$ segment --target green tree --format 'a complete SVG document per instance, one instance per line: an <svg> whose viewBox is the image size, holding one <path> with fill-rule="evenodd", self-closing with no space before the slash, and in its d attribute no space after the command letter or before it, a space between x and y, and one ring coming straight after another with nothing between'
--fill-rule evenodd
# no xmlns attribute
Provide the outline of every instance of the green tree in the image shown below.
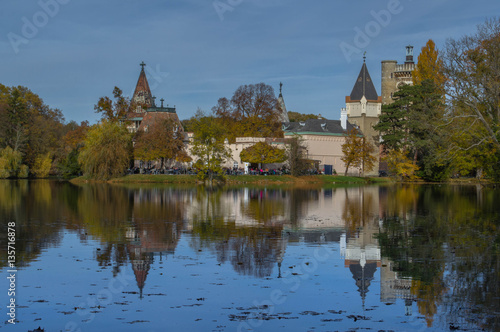
<svg viewBox="0 0 500 332"><path fill-rule="evenodd" d="M81 172L81 167L78 161L79 153L79 148L75 148L68 153L64 159L60 160L57 166L58 172L62 177L67 178L80 175L82 171Z"/></svg>
<svg viewBox="0 0 500 332"><path fill-rule="evenodd" d="M122 175L124 174L130 163L131 158L132 138L125 125L115 122L104 121L94 126L89 130L78 158L80 164L85 175L98 180L105 180Z"/></svg>
<svg viewBox="0 0 500 332"><path fill-rule="evenodd" d="M305 152L306 148L304 146L303 141L300 135L294 135L293 137L288 139L288 143L286 151L287 157L287 165L290 170L291 176L299 176L305 174L308 167L307 159L305 157Z"/></svg>
<svg viewBox="0 0 500 332"><path fill-rule="evenodd" d="M134 147L134 155L136 159L147 161L161 160L161 166L162 170L166 160L185 160L187 157L184 146L183 137L183 132L178 123L171 119L159 119L155 118L151 125L144 131L140 130L137 134Z"/></svg>
<svg viewBox="0 0 500 332"><path fill-rule="evenodd" d="M240 157L243 162L258 163L259 165L263 163L280 163L286 161L286 154L284 150L276 147L272 147L272 146L265 142L259 142L254 145L250 147L243 149L241 153L240 152Z"/></svg>
<svg viewBox="0 0 500 332"><path fill-rule="evenodd" d="M67 178L80 175L81 173L81 168L78 159L80 149L83 147L85 138L90 127L88 121L82 121L79 126L75 121L70 121L64 128L66 132L63 138L64 153L61 157L57 159L57 171L62 177Z"/></svg>
<svg viewBox="0 0 500 332"><path fill-rule="evenodd" d="M376 157L372 155L375 151L375 147L371 143L366 140L364 136L360 135L356 129L351 129L345 139L345 143L342 145L342 149L343 155L340 159L345 163L346 169L344 175L347 175L348 171L350 167L361 168L363 173L372 170L375 165Z"/></svg>
<svg viewBox="0 0 500 332"><path fill-rule="evenodd" d="M207 180L210 184L215 180L223 181L224 177L222 167L223 163L230 157L230 152L224 143L225 138L225 129L214 116L207 116L200 110L198 110L193 120L193 133L192 146L191 150L192 154L198 158L195 164L199 170L198 177L202 180Z"/></svg>
<svg viewBox="0 0 500 332"><path fill-rule="evenodd" d="M391 151L398 151L413 159L413 163L420 168L422 177L428 180L441 180L449 176L450 162L439 151L445 140L445 133L439 129L444 121L445 109L440 90L432 80L425 80L419 85L404 85L394 95L395 101L391 104L384 106L378 124L373 128L381 132L385 154Z"/></svg>

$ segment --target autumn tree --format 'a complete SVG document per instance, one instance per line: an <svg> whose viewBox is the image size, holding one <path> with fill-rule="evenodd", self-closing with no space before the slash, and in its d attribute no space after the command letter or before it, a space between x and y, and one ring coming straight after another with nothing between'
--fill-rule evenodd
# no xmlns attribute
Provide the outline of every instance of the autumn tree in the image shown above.
<svg viewBox="0 0 500 332"><path fill-rule="evenodd" d="M454 131L455 135L462 136L463 145L452 142L449 146L449 152L460 150L464 152L479 147L482 152L495 155L495 159L486 159L488 163L481 165L486 169L492 169L492 175L500 179L500 174L493 169L500 169L500 44L500 18L493 18L480 25L475 33L457 40L451 39L447 41L444 59L444 71L448 79L446 87L447 96L450 101L450 111L448 117L449 128L459 128L459 131ZM481 131L477 132L478 125ZM464 135L469 136L463 140ZM492 161L496 165L491 165Z"/></svg>
<svg viewBox="0 0 500 332"><path fill-rule="evenodd" d="M311 114L306 114L297 112L289 111L288 114L290 122L299 122L304 121L304 122L309 119L320 119L322 118L320 114L319 115Z"/></svg>
<svg viewBox="0 0 500 332"><path fill-rule="evenodd" d="M45 104L41 98L26 87L7 87L0 84L0 148L4 148L8 147L17 152L21 153L22 158L21 162L30 169L34 167L37 158L50 154L51 161L60 154L63 131L63 123L64 119L60 110L51 108Z"/></svg>
<svg viewBox="0 0 500 332"><path fill-rule="evenodd" d="M444 74L443 59L441 58L433 40L429 39L424 48L423 46L419 55L415 70L413 71L412 76L413 84L416 85L422 84L426 80L432 80L439 91L444 95L444 89L446 81L446 78Z"/></svg>
<svg viewBox="0 0 500 332"><path fill-rule="evenodd" d="M109 121L118 121L124 119L126 115L129 111L135 107L129 98L123 96L122 90L115 86L113 92L114 101L110 98L106 96L99 98L98 102L94 107L96 113L100 113L101 119Z"/></svg>
<svg viewBox="0 0 500 332"><path fill-rule="evenodd" d="M63 157L58 160L57 167L58 174L65 178L80 175L81 169L78 159L81 147L83 147L85 138L90 127L88 121L82 121L79 125L75 121L71 121L65 125L65 129L66 133L63 137L64 153Z"/></svg>
<svg viewBox="0 0 500 332"><path fill-rule="evenodd" d="M343 155L340 159L345 163L346 169L344 175L346 176L350 167L361 168L363 173L371 170L375 167L376 158L372 155L375 151L375 147L369 142L365 138L365 137L359 134L358 130L353 129L348 132L348 134L345 139L345 143L342 145L342 149Z"/></svg>
<svg viewBox="0 0 500 332"><path fill-rule="evenodd" d="M232 141L235 137L239 136L250 137L282 137L281 124L279 121L279 115L281 111L281 107L274 93L274 89L270 86L263 83L242 85L235 92L230 100L224 97L219 99L217 105L212 108L214 114L224 126L228 128L227 138Z"/></svg>
<svg viewBox="0 0 500 332"><path fill-rule="evenodd" d="M153 118L152 123L144 130L138 131L135 142L134 149L134 153L135 159L146 161L160 160L161 162L160 168L163 169L166 160L186 160L187 156L184 145L183 138L183 131L179 124L169 118Z"/></svg>
<svg viewBox="0 0 500 332"><path fill-rule="evenodd" d="M22 164L22 155L20 151L13 150L10 146L0 150L0 178L28 178L28 166Z"/></svg>
<svg viewBox="0 0 500 332"><path fill-rule="evenodd" d="M284 150L280 148L274 147L269 144L265 142L258 142L252 146L244 149L240 152L240 157L243 162L258 163L260 168L262 163L280 163L286 161L286 154Z"/></svg>
<svg viewBox="0 0 500 332"><path fill-rule="evenodd" d="M388 165L389 172L400 180L414 180L418 178L417 172L419 171L419 167L413 163L413 160L408 157L407 153L405 153L399 149L395 149L387 152L383 159Z"/></svg>
<svg viewBox="0 0 500 332"><path fill-rule="evenodd" d="M118 123L119 122L104 121L92 127L88 132L82 149L77 160L80 162L84 175L100 180L107 180L111 178L123 175L129 166L132 153L132 138L125 125Z"/></svg>
<svg viewBox="0 0 500 332"><path fill-rule="evenodd" d="M191 153L198 158L195 164L199 171L198 176L201 180L205 180L211 183L215 180L224 180L222 165L230 156L230 152L224 143L226 130L214 116L207 116L200 110L198 110L192 122L193 135Z"/></svg>

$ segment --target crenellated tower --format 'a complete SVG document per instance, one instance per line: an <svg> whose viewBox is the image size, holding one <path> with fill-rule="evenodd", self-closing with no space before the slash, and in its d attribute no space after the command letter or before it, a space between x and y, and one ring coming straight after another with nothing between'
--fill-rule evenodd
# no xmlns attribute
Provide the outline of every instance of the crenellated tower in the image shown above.
<svg viewBox="0 0 500 332"><path fill-rule="evenodd" d="M382 103L385 105L393 102L393 93L399 90L401 86L406 84L411 85L413 84L412 77L412 72L415 68L415 64L413 54L413 46L409 45L406 48L406 58L404 64L398 64L396 60L384 60L381 62L382 70Z"/></svg>

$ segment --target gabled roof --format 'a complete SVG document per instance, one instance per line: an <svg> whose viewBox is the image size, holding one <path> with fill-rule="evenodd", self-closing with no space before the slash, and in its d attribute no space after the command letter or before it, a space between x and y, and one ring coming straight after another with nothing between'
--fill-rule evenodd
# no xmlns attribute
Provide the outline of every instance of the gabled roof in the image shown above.
<svg viewBox="0 0 500 332"><path fill-rule="evenodd" d="M360 101L364 95L367 100L378 100L378 95L372 80L370 76L365 62L364 61L361 70L357 78L354 86L350 95L351 101Z"/></svg>
<svg viewBox="0 0 500 332"><path fill-rule="evenodd" d="M307 119L309 120L298 122L284 122L282 130L286 133L310 134L325 135L347 135L346 131L342 128L340 120L311 119ZM348 121L347 124L347 130L349 131L354 128Z"/></svg>
<svg viewBox="0 0 500 332"><path fill-rule="evenodd" d="M141 123L139 127L139 130L143 130L148 127L152 125L157 121L168 120L166 119L171 119L176 123L179 125L179 129L183 132L183 128L179 119L176 113L164 112L146 112L143 117Z"/></svg>

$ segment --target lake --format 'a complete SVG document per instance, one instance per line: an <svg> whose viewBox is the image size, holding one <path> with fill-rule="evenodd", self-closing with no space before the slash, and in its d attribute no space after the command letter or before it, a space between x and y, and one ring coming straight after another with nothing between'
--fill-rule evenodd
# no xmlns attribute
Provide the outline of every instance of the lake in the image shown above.
<svg viewBox="0 0 500 332"><path fill-rule="evenodd" d="M2 331L28 331L40 327L48 331L425 331L455 330L460 331L500 331L500 190L476 185L395 185L352 187L231 187L217 188L145 184L125 185L91 184L77 185L61 181L2 181L0 185L0 217L2 232L0 246Z"/></svg>

